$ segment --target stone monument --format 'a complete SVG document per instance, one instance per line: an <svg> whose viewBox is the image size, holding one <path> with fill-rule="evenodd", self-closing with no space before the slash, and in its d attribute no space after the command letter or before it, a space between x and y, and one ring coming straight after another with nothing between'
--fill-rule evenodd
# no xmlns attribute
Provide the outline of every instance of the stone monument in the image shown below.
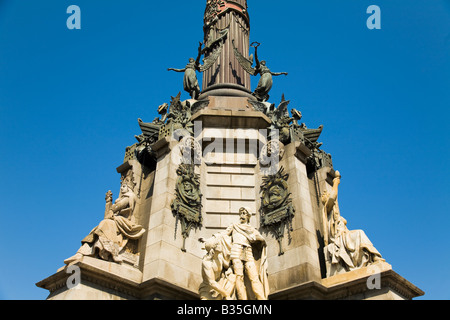
<svg viewBox="0 0 450 320"><path fill-rule="evenodd" d="M111 192L107 193L104 217L99 213L99 224L81 240L81 248L63 263L56 273L36 285L49 291L50 300L77 299L102 300L109 299L260 300L321 299L412 299L424 294L421 290L394 272L362 230L349 230L338 206L338 188L342 175L334 169L331 155L322 149L319 139L324 127L311 129L299 121L304 117L300 111L288 108L291 101L282 96L280 104L269 102L274 76L287 75L270 71L265 62L258 59L258 51L265 47L256 42L250 44L250 20L246 0L207 0L204 18L204 38L197 50L197 58L191 58L184 69L168 69L184 73L183 81L174 73L176 95L156 108L161 117L148 122L138 118L136 143L126 149L124 161L117 169L121 177L121 192L115 202ZM75 289L69 280L75 269L79 278ZM258 84L252 91L251 76L259 76ZM182 89L189 93L191 99L181 100ZM202 73L202 84L198 82L197 73Z"/></svg>

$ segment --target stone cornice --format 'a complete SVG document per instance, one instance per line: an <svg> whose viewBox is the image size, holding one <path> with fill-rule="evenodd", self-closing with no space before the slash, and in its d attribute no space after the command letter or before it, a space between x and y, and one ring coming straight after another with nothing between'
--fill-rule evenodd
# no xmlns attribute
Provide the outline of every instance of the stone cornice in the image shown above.
<svg viewBox="0 0 450 320"><path fill-rule="evenodd" d="M335 300L350 299L358 295L366 295L371 293L367 286L367 282L370 275L365 276L327 287L329 286L313 281L309 282L273 293L268 297L273 300L308 299L329 300ZM423 291L408 281L392 270L386 270L380 274L381 284L381 291L386 289L390 289L405 299L410 300L424 295ZM380 290L373 290L374 293Z"/></svg>
<svg viewBox="0 0 450 320"><path fill-rule="evenodd" d="M187 289L179 287L157 278L142 282L142 274L139 270L113 263L99 260L87 257L84 257L82 261L76 264L80 269L81 284L87 285L92 284L96 286L111 290L117 294L128 298L141 299L156 299L161 298L177 300L194 300L199 299L199 295ZM66 283L71 274L66 273L66 268L61 268L57 273L36 284L39 287L50 291L50 296L60 290L68 289Z"/></svg>

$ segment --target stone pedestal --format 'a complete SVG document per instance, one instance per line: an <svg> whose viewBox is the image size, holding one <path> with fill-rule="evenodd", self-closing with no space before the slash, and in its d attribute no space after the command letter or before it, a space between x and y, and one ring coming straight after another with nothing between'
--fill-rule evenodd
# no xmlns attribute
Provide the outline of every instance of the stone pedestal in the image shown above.
<svg viewBox="0 0 450 320"><path fill-rule="evenodd" d="M344 274L324 279L320 281L311 281L300 284L272 294L270 298L274 300L289 300L296 299L319 300L411 300L419 296L424 295L424 292L392 270L391 266L385 263L380 263Z"/></svg>
<svg viewBox="0 0 450 320"><path fill-rule="evenodd" d="M424 293L394 272L389 264L383 263L343 274L326 278L326 266L323 251L323 218L319 196L325 190L330 191L336 172L330 167L324 167L311 174L308 164L312 153L305 143L295 139L283 148L282 156L275 169L261 163L261 153L267 142L266 130L271 121L266 115L251 108L246 98L232 97L210 97L210 105L192 116L196 129L194 138L201 147L200 161L195 165L195 172L200 176L200 188L202 195L202 226L191 230L188 237L184 240L180 221L171 207L176 195L177 170L181 163L182 155L181 143L171 137L161 139L152 145L155 162L152 168L145 167L128 151L125 163L116 170L120 173L132 168L138 185L139 197L135 212L136 220L148 231L139 242L139 263L134 267L127 263L118 264L89 257L85 257L75 265L80 271L80 284L72 290L68 288L67 281L71 275L63 267L54 275L40 282L38 286L50 291L49 299L55 300L66 299L110 300L123 299L199 299L198 290L202 282L201 263L206 252L198 240L201 236L206 238L225 229L231 224L237 222L239 209L246 206L253 214L251 225L261 231L267 242L268 276L270 291L269 299L411 299ZM289 175L287 184L295 213L292 220L292 230L285 230L280 243L269 229L261 227L261 185L264 177L272 174L281 168ZM280 245L284 251L280 256Z"/></svg>

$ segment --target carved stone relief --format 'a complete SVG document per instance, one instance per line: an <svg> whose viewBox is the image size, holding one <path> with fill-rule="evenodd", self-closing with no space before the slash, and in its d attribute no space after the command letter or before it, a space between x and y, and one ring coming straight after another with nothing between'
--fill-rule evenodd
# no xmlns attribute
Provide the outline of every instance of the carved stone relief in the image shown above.
<svg viewBox="0 0 450 320"><path fill-rule="evenodd" d="M194 164L181 164L177 171L178 178L176 184L176 197L171 206L174 214L180 221L183 240L182 252L186 252L186 240L189 236L190 232L193 228L197 228L201 227L203 221L201 212L202 210L202 195L200 192L200 180L199 175L194 172L195 168Z"/></svg>
<svg viewBox="0 0 450 320"><path fill-rule="evenodd" d="M274 234L279 244L279 256L284 254L282 243L286 227L288 227L288 231L292 231L292 227L291 223L295 213L290 195L287 182L290 174L284 174L284 168L281 168L277 174L269 176L263 178L263 182L261 186L261 207L260 211L261 217L261 226L265 228L269 228Z"/></svg>

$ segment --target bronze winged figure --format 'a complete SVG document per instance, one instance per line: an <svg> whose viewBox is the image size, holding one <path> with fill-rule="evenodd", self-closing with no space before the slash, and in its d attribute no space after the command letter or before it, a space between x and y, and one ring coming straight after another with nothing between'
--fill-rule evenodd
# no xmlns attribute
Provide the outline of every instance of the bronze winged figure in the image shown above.
<svg viewBox="0 0 450 320"><path fill-rule="evenodd" d="M273 84L273 76L288 75L288 73L284 72L279 73L270 71L266 64L266 60L259 61L258 56L258 48L261 44L255 42L250 45L255 49L255 53L254 57L255 61L255 67L253 67L253 59L248 59L243 56L236 47L233 40L232 42L235 55L239 63L245 71L251 75L255 76L260 73L261 77L257 87L254 91L253 94L258 101L265 102L270 98L269 93L272 88Z"/></svg>
<svg viewBox="0 0 450 320"><path fill-rule="evenodd" d="M189 93L192 99L198 99L201 91L200 88L196 73L196 71L200 72L204 72L211 68L217 60L220 55L222 51L224 37L221 37L219 43L215 40L212 44L208 43L206 47L202 49L203 44L201 42L199 43L198 54L197 59L190 58L188 63L185 68L181 69L169 68L168 71L184 72L184 78L183 82L184 90ZM200 62L201 56L207 51L212 51L207 57L203 59L203 66Z"/></svg>

